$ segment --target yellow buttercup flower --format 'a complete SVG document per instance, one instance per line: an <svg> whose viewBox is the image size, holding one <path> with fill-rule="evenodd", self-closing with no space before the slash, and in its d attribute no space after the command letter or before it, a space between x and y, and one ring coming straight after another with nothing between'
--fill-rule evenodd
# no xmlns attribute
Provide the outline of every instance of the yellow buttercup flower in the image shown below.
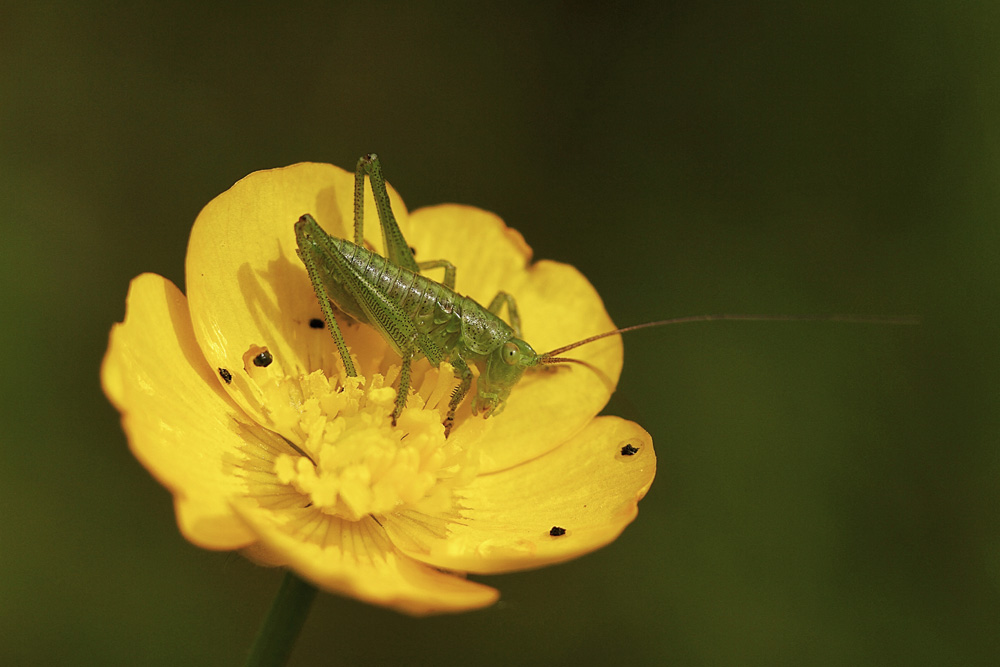
<svg viewBox="0 0 1000 667"><path fill-rule="evenodd" d="M238 549L259 563L287 566L321 588L418 615L472 609L494 603L499 592L463 576L533 568L577 557L613 541L632 519L656 472L651 438L639 425L614 417L597 417L617 382L623 361L620 336L606 338L573 351L590 366L570 365L527 374L513 390L502 416L473 417L467 397L447 438L441 425L455 381L449 365L413 364L412 393L395 427L390 421L401 360L371 327L340 322L361 377L347 378L306 273L295 253L294 221L309 212L329 233L352 239L354 175L330 165L305 163L251 174L207 205L194 223L186 263L187 296L163 277L144 273L130 284L125 320L113 328L102 370L104 391L119 410L133 454L174 494L179 526L186 539L209 549ZM408 212L391 187L392 210L419 260L448 259L457 267L457 290L487 304L501 288L516 297L526 339L538 350L550 349L614 328L595 290L573 267L548 261L530 263L530 250L520 235L490 213L466 206L442 205ZM366 241L381 252L381 236L373 214L366 225ZM369 191L365 210L376 211Z"/></svg>

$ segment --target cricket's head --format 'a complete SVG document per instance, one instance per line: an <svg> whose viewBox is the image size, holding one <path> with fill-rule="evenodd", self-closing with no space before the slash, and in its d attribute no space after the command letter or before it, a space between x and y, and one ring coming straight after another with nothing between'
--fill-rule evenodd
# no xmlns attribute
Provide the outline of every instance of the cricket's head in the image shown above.
<svg viewBox="0 0 1000 667"><path fill-rule="evenodd" d="M539 357L528 343L516 337L512 337L487 357L485 367L477 381L477 392L472 403L473 414L482 414L486 417L500 414L504 409L506 400L526 369L537 364Z"/></svg>

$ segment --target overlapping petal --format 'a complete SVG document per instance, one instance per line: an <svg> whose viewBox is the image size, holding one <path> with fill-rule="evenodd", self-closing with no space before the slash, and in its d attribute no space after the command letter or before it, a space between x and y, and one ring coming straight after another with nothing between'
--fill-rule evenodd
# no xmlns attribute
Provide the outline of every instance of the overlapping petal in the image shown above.
<svg viewBox="0 0 1000 667"><path fill-rule="evenodd" d="M353 522L338 520L311 521L292 527L275 522L275 514L244 507L240 513L263 541L243 553L267 565L287 565L322 588L416 615L470 610L492 604L500 596L496 589L432 568L401 553L390 541L380 526L372 519Z"/></svg>
<svg viewBox="0 0 1000 667"><path fill-rule="evenodd" d="M404 515L387 520L387 531L400 547L415 558L437 567L480 573L493 573L535 568L581 556L614 540L637 515L637 505L649 488L655 475L656 461L649 434L634 423L614 417L602 417L590 422L582 432L556 449L533 461L495 473L480 476L460 492L461 517L449 522L447 531L436 531L419 517Z"/></svg>
<svg viewBox="0 0 1000 667"><path fill-rule="evenodd" d="M195 340L185 298L173 284L158 275L143 274L132 281L127 300L128 308L125 320L113 328L108 349L102 365L102 381L107 395L122 414L122 424L134 454L155 477L175 494L181 530L190 541L208 548L233 549L249 545L256 537L232 511L229 499L244 492L242 480L234 474L235 457L261 432L250 425L248 419L220 388L218 372L207 365Z"/></svg>

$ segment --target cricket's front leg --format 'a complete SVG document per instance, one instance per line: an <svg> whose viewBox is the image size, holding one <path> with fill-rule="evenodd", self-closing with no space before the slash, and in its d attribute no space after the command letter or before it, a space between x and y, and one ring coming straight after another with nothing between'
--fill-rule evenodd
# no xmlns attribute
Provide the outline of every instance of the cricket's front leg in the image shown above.
<svg viewBox="0 0 1000 667"><path fill-rule="evenodd" d="M447 438L451 431L455 418L455 414L459 405L468 393L470 389L473 375L468 365L463 358L456 353L452 355L450 361L454 370L455 377L460 379L460 384L454 391L450 400L448 413L443 423L445 428L445 437Z"/></svg>

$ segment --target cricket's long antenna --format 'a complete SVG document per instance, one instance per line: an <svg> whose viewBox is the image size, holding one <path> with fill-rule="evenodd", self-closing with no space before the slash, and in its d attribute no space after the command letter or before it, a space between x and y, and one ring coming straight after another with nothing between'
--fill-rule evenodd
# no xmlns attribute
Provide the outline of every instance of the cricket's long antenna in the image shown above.
<svg viewBox="0 0 1000 667"><path fill-rule="evenodd" d="M554 356L609 336L636 330L672 324L727 320L758 321L814 321L877 324L909 325L918 324L920 320L910 317L875 317L839 314L833 315L764 315L742 314L711 314L679 317L633 325L598 334L553 350L539 356L539 363L546 364L573 362L582 363L578 360Z"/></svg>

